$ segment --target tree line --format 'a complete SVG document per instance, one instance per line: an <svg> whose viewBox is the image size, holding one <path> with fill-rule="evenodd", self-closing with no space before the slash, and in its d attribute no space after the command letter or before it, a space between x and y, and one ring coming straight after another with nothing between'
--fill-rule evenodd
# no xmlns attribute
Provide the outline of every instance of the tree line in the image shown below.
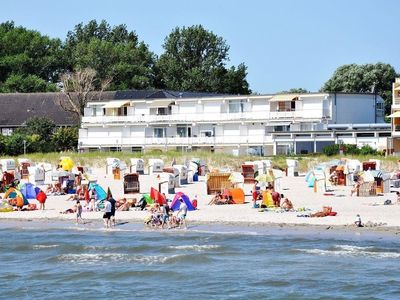
<svg viewBox="0 0 400 300"><path fill-rule="evenodd" d="M57 127L53 121L44 117L34 117L26 121L25 126L18 128L9 136L0 135L0 155L20 155L26 153L31 153L40 152L44 153L61 151L76 150L78 142L78 127Z"/></svg>
<svg viewBox="0 0 400 300"><path fill-rule="evenodd" d="M141 41L136 33L127 29L126 25L111 26L104 20L99 23L93 19L86 24L81 23L75 26L73 30L69 31L64 42L57 38L51 38L37 31L18 26L11 21L0 23L0 92L40 92L57 91L62 74L88 68L95 70L99 82L108 81L107 90L144 89L162 89L239 94L247 94L251 93L246 77L248 68L243 63L237 66L228 67L229 57L229 47L224 39L207 30L200 25L180 28L176 28L166 37L163 45L164 51L159 57L149 50L148 45Z"/></svg>

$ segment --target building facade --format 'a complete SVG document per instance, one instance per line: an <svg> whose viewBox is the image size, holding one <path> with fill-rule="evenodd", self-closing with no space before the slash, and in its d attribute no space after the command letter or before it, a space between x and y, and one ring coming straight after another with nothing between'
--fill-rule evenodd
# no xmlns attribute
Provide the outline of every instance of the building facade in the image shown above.
<svg viewBox="0 0 400 300"><path fill-rule="evenodd" d="M396 78L396 79L392 86L392 104L391 108L392 114L390 115L391 119L392 129L391 135L392 135L390 150L391 149L394 155L399 156L400 156L400 78Z"/></svg>
<svg viewBox="0 0 400 300"><path fill-rule="evenodd" d="M137 95L138 91L122 91L116 93L113 100L93 101L88 103L81 124L78 147L82 151L145 151L151 149L192 151L190 150L220 151L232 154L274 155L279 154L322 152L323 147L337 143L348 143L360 145L368 144L375 148L386 149L387 139L391 134L390 125L384 123L384 103L382 98L375 94L320 93L236 96L154 91L150 94Z"/></svg>

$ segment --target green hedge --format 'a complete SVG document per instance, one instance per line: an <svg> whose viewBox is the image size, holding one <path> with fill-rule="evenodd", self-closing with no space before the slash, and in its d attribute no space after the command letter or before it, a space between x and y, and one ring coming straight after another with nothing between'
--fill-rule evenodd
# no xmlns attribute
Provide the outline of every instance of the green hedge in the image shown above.
<svg viewBox="0 0 400 300"><path fill-rule="evenodd" d="M343 144L341 145L335 144L331 145L330 145L323 148L323 153L328 156L331 156L339 154L341 148L342 150L343 148L343 153L349 155L379 155L380 153L375 149L368 145L365 145L360 148L356 147L358 146L354 144Z"/></svg>

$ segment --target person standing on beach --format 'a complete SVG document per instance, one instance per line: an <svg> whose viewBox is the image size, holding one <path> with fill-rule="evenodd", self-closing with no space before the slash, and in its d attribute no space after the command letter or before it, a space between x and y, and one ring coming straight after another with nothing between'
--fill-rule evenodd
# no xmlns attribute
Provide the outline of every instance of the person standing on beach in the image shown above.
<svg viewBox="0 0 400 300"><path fill-rule="evenodd" d="M116 204L116 200L111 196L109 199L108 197L108 201L111 205L111 218L110 225L115 226L116 222L115 220Z"/></svg>
<svg viewBox="0 0 400 300"><path fill-rule="evenodd" d="M82 205L81 205L79 200L77 200L75 207L76 205L76 224L78 224L83 222L82 215Z"/></svg>
<svg viewBox="0 0 400 300"><path fill-rule="evenodd" d="M105 228L110 228L111 209L111 203L110 203L107 198L104 203L104 212L103 217Z"/></svg>
<svg viewBox="0 0 400 300"><path fill-rule="evenodd" d="M182 225L184 225L184 229L188 228L187 227L186 220L187 210L188 210L187 206L181 197L180 202L180 206L179 210L177 214L177 216L179 219L180 220L179 227Z"/></svg>

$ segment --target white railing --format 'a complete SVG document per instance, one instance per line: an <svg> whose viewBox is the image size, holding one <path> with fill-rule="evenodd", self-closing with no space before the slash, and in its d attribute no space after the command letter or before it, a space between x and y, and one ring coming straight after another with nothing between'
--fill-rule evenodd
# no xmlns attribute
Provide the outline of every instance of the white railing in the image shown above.
<svg viewBox="0 0 400 300"><path fill-rule="evenodd" d="M259 135L253 136L240 136L237 135L233 136L202 137L166 137L162 138L152 137L143 137L139 138L125 137L86 137L80 136L79 140L79 144L83 146L99 145L106 146L112 146L117 147L123 145L141 146L146 145L158 145L160 146L167 145L218 145L222 144L224 145L255 144L260 144L272 142L272 137L270 136Z"/></svg>
<svg viewBox="0 0 400 300"><path fill-rule="evenodd" d="M291 120L294 118L302 118L302 112L300 111L279 112L261 111L257 111L255 112L231 113L209 113L187 114L157 115L139 115L117 116L86 116L82 118L82 123L91 124L125 123L140 123L163 122L199 122L203 121L214 122L236 120L240 120L244 121L249 120L258 120L262 121L271 120Z"/></svg>

